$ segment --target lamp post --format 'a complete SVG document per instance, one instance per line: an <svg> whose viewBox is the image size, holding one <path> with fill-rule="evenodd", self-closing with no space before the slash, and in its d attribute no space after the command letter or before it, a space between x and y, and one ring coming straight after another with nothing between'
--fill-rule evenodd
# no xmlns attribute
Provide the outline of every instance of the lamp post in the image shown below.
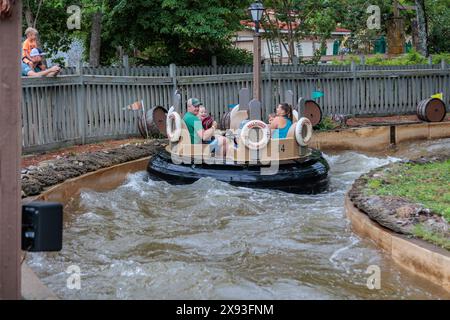
<svg viewBox="0 0 450 320"><path fill-rule="evenodd" d="M255 32L253 40L253 46L254 50L253 55L253 99L260 101L261 95L261 36L259 32L260 22L265 9L261 2L258 1L250 5L248 9L251 15L252 19L255 24Z"/></svg>

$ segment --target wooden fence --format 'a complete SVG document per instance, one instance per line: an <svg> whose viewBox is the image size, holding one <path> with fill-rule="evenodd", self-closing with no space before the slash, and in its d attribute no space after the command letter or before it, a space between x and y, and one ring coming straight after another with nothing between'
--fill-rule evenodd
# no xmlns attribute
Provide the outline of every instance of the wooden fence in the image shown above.
<svg viewBox="0 0 450 320"><path fill-rule="evenodd" d="M40 151L65 145L119 138L137 134L137 120L140 112L127 110L126 106L136 101L143 100L147 109L156 106L169 107L172 103L172 97L175 87L182 93L182 112L185 112L187 98L199 97L217 120L227 111L227 105L238 103L238 91L245 86L252 92L252 74L248 72L181 76L172 68L167 76L145 76L89 75L84 74L61 76L54 79L42 78L37 79L23 78L22 84L23 90L22 102L23 144L25 152ZM284 93L288 90L293 90L295 99L301 97L310 99L313 91L324 91L324 97L317 99L325 115L338 114L366 115L373 114L402 114L415 112L418 102L438 92L443 92L448 107L450 103L450 69L442 64L440 68L384 70L359 70L354 66L345 71L330 70L317 72L313 69L301 72L277 69L267 65L262 75L262 101L264 118L279 102L284 100Z"/></svg>
<svg viewBox="0 0 450 320"><path fill-rule="evenodd" d="M253 65L219 66L174 66L176 65L154 67L150 66L130 67L126 66L106 67L83 67L83 74L88 75L125 76L167 77L171 75L172 68L177 76L213 75L228 74L253 73ZM440 64L407 65L401 66L374 66L355 64L352 68L352 65L342 65L320 64L318 65L265 65L266 70L269 66L272 71L277 72L316 73L339 72L349 72L353 70L359 71L376 70L388 70L395 71L402 70L441 69L444 67ZM75 75L79 73L76 67L69 67L62 70L62 75Z"/></svg>

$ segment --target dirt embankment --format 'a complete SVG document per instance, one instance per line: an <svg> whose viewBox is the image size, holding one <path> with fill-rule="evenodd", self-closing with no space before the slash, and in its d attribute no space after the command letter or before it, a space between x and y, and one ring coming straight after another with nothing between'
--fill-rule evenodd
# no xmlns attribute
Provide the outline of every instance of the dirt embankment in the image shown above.
<svg viewBox="0 0 450 320"><path fill-rule="evenodd" d="M22 169L21 179L22 181L22 197L34 196L39 194L46 188L64 182L64 181L99 169L142 158L153 155L167 145L167 140L153 140L147 142L128 144L112 149L108 149L68 156L57 156L57 159L44 161L35 166L33 165Z"/></svg>

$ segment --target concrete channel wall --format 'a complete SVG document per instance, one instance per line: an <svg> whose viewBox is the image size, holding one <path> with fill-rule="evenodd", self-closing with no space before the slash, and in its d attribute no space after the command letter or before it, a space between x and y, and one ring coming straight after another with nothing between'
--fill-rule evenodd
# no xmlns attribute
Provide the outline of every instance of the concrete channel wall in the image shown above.
<svg viewBox="0 0 450 320"><path fill-rule="evenodd" d="M345 203L346 214L351 222L353 231L362 237L369 238L398 264L413 273L441 287L450 292L450 254L447 250L439 248L426 242L415 239L409 239L393 232L383 227L376 222L372 220L364 213L354 206L350 199L346 196Z"/></svg>
<svg viewBox="0 0 450 320"><path fill-rule="evenodd" d="M438 139L443 138L450 137L450 122L443 122L439 123L424 123L398 124L386 126L377 126L360 128L342 129L331 131L321 132L315 133L309 146L315 148L322 149L365 151L380 151L384 150L392 144L396 144L409 141L420 140Z"/></svg>

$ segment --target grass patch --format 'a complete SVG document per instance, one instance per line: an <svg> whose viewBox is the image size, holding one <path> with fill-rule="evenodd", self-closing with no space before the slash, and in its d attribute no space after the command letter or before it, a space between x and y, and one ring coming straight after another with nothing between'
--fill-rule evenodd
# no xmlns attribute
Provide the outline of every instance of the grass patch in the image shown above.
<svg viewBox="0 0 450 320"><path fill-rule="evenodd" d="M425 229L421 224L414 225L413 234L416 236L426 241L428 241L445 249L450 250L450 240L447 238L441 236L441 235L433 233Z"/></svg>
<svg viewBox="0 0 450 320"><path fill-rule="evenodd" d="M381 174L380 178L373 178L369 179L368 184L369 193L381 196L396 196L403 197L415 202L420 203L445 218L447 222L450 222L450 160L441 162L422 164L400 163L394 165Z"/></svg>

